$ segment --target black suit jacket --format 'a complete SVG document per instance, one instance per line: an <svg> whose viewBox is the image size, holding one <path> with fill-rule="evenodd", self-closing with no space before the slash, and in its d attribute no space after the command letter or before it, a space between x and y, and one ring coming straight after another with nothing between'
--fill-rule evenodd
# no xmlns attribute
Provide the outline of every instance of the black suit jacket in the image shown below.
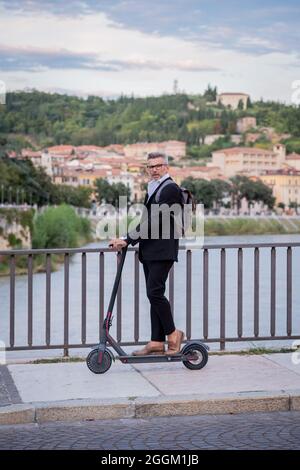
<svg viewBox="0 0 300 470"><path fill-rule="evenodd" d="M158 202L155 201L155 196L160 187L159 185L149 199L147 193L144 202L144 210L140 222L137 227L135 232L142 234L137 238L133 238L133 232L129 232L126 237L127 243L133 245L139 243L139 261L169 260L178 261L179 236L174 223L174 218L171 214L170 221L170 237L167 239L163 238L164 232L162 232L162 222L163 212L157 213L157 208L164 204L170 207L174 204L177 204L177 207L182 207L182 197L180 187L174 182L163 187L160 193ZM155 228L153 232L157 231L156 239L152 237L153 233L152 228L154 224ZM153 207L154 203L156 206L155 210Z"/></svg>

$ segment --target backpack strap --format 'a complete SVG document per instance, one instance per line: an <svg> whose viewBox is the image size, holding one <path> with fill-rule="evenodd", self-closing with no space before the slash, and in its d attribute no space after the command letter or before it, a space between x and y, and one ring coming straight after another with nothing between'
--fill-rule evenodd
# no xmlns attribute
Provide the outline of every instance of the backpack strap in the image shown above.
<svg viewBox="0 0 300 470"><path fill-rule="evenodd" d="M162 190L167 186L171 184L176 184L173 180L172 178L168 178L162 182L156 191L155 196L155 202L158 203L159 201L160 195Z"/></svg>

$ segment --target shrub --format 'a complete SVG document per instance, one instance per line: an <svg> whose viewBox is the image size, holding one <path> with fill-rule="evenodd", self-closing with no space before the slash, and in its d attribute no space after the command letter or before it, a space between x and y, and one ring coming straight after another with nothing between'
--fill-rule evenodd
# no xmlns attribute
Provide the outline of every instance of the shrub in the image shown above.
<svg viewBox="0 0 300 470"><path fill-rule="evenodd" d="M75 247L79 245L82 241L86 241L90 235L90 225L89 221L78 216L73 208L65 204L63 204L57 207L50 207L41 214L37 216L34 222L32 245L33 248L52 248Z"/></svg>

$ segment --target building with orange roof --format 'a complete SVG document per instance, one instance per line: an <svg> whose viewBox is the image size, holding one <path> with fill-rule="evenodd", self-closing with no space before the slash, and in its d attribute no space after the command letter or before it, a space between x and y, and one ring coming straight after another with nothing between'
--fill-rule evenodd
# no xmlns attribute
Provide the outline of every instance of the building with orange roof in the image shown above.
<svg viewBox="0 0 300 470"><path fill-rule="evenodd" d="M104 149L109 150L111 150L115 152L120 154L124 154L124 145L118 144L110 144L112 145L105 146Z"/></svg>
<svg viewBox="0 0 300 470"><path fill-rule="evenodd" d="M103 151L104 147L93 145L83 145L75 147L75 149L76 153L87 152L87 153L92 152L99 152Z"/></svg>
<svg viewBox="0 0 300 470"><path fill-rule="evenodd" d="M204 179L208 181L212 179L218 178L222 178L219 167L198 166L180 167L182 168L176 167L172 167L172 165L169 169L169 173L170 175L178 185L181 185L182 181L187 178L190 177L197 179Z"/></svg>
<svg viewBox="0 0 300 470"><path fill-rule="evenodd" d="M286 163L291 166L298 170L300 170L300 154L293 152L293 153L286 155Z"/></svg>
<svg viewBox="0 0 300 470"><path fill-rule="evenodd" d="M186 143L182 141L170 140L171 141L159 142L145 142L125 145L124 150L126 158L135 158L146 159L147 155L152 152L161 152L165 154L174 158L174 160L178 160L186 156Z"/></svg>
<svg viewBox="0 0 300 470"><path fill-rule="evenodd" d="M22 159L26 159L30 160L35 167L42 167L51 178L52 176L52 162L51 158L47 152L39 151L33 151L30 149L23 149L22 148L21 153L17 158Z"/></svg>
<svg viewBox="0 0 300 470"><path fill-rule="evenodd" d="M139 199L141 195L141 189L137 186L135 175L119 168L95 168L93 167L89 168L65 166L60 166L55 168L53 179L54 184L64 184L74 186L87 186L94 187L95 181L99 178L103 178L111 184L122 183L130 189L131 193L131 200Z"/></svg>
<svg viewBox="0 0 300 470"><path fill-rule="evenodd" d="M70 155L75 152L75 147L71 145L56 145L58 146L46 147L48 148L44 150L48 151L51 155L52 154Z"/></svg>
<svg viewBox="0 0 300 470"><path fill-rule="evenodd" d="M285 146L281 144L277 144L273 146L273 150L268 150L251 147L237 147L222 149L212 152L212 162L208 162L208 166L218 166L223 174L228 178L237 174L254 175L258 175L267 170L273 170L280 169L283 163L285 162L286 152Z"/></svg>
<svg viewBox="0 0 300 470"><path fill-rule="evenodd" d="M281 203L285 204L286 207L288 207L290 203L294 202L300 205L300 170L291 167L285 166L286 167L276 170L269 170L259 177L265 184L272 188L273 195L276 200L276 204Z"/></svg>

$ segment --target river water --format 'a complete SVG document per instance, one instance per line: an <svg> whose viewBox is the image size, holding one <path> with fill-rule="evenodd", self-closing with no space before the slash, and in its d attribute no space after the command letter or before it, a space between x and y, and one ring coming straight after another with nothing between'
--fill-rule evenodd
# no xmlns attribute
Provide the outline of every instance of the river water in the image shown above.
<svg viewBox="0 0 300 470"><path fill-rule="evenodd" d="M97 343L99 335L99 254L87 253L87 342ZM69 334L70 342L77 344L81 342L81 254L76 254L70 260ZM220 249L209 250L209 337L219 337L220 328ZM237 249L226 249L226 336L237 336ZM254 320L254 248L243 249L243 336L253 336ZM132 252L128 252L124 267L122 281L122 341L133 341L134 271L134 260ZM63 344L64 294L64 270L63 265L51 275L51 344ZM192 338L202 338L203 268L203 251L195 248L192 252ZM36 346L45 344L46 291L46 277L44 273L38 273L33 275L33 342ZM262 248L260 252L260 285L259 307L260 315L259 334L268 336L270 332L270 248ZM286 335L286 248L276 248L276 335ZM176 326L185 331L186 293L186 251L180 250L179 262L175 263L174 278L174 315ZM27 345L27 275L16 276L15 299L15 345ZM229 236L205 237L205 244L255 243L300 242L300 235L263 235L248 236ZM293 334L300 335L300 247L292 248L292 310ZM0 340L9 345L9 324L10 282L8 277L0 277ZM145 292L143 269L140 265L140 340L149 340L150 330L149 305ZM105 253L104 286L105 284L104 305L106 310L114 279L116 267L116 256L114 252ZM106 247L107 243L91 243L88 247ZM116 320L110 332L116 335Z"/></svg>

